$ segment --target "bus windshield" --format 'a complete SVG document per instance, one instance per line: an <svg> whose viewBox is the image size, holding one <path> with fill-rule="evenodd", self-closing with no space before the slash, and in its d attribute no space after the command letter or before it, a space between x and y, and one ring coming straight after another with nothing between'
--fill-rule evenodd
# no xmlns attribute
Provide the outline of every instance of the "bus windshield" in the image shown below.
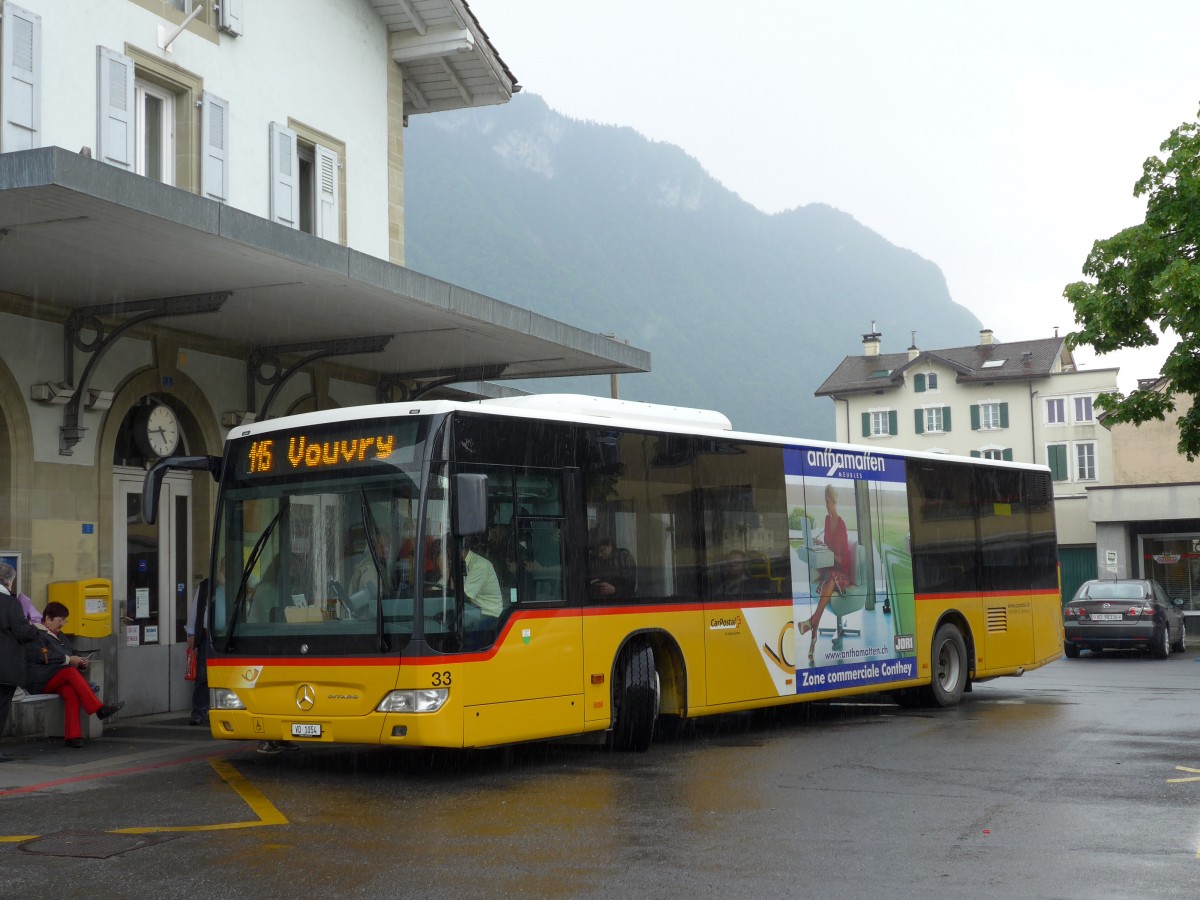
<svg viewBox="0 0 1200 900"><path fill-rule="evenodd" d="M314 472L289 473L273 471L261 479L251 465L238 467L235 461L263 451L248 447L236 455L224 488L216 541L218 588L213 606L212 633L217 649L243 649L265 654L366 653L400 649L412 636L422 593L435 605L441 604L448 524L446 476L435 468L423 505L420 467L412 453L397 453L393 443L393 456L383 464L320 467ZM431 629L444 628L444 609L430 610Z"/></svg>

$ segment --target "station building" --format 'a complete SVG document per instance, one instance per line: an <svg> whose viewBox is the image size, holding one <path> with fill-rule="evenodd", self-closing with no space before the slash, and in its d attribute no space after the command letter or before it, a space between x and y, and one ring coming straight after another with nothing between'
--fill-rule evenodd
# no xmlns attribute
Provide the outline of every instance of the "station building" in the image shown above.
<svg viewBox="0 0 1200 900"><path fill-rule="evenodd" d="M465 0L0 0L0 558L17 564L19 587L42 607L54 586L103 579L111 583L104 637L81 638L76 645L101 651L106 697L119 696L133 715L185 708L192 687L182 679L187 603L208 563L216 491L207 475L174 472L167 480L155 526L142 524L142 480L147 469L163 456L219 454L227 429L252 420L295 412L420 398L494 396L505 379L648 371L651 359L643 350L427 276L404 267L404 127L408 116L508 101L520 87Z"/></svg>

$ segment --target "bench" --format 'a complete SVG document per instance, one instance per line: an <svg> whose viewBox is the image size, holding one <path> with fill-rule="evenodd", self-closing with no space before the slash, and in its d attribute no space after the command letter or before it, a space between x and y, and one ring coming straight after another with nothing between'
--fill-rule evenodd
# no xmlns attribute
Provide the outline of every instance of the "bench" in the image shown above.
<svg viewBox="0 0 1200 900"><path fill-rule="evenodd" d="M40 733L45 737L63 737L65 712L62 698L57 693L47 694L27 694L13 701L12 716L15 736L32 736ZM88 716L81 707L80 714L83 737L97 738L103 735L103 722L93 716Z"/></svg>

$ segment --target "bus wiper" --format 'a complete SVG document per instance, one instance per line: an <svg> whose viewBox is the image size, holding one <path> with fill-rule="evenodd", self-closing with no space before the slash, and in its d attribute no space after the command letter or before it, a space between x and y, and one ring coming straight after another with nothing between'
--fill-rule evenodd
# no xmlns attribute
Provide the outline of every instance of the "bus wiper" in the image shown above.
<svg viewBox="0 0 1200 900"><path fill-rule="evenodd" d="M389 647L383 628L382 597L385 584L385 571L376 548L374 537L378 529L372 513L365 489L360 489L360 498L364 529L368 537L367 545L377 576L376 604L377 636L379 640L379 648L381 652L386 652Z"/></svg>
<svg viewBox="0 0 1200 900"><path fill-rule="evenodd" d="M256 566L268 539L285 512L289 509L288 505L284 504L266 526L253 547L248 557L241 576L230 617L224 652L230 651L233 646L233 641L239 616L246 597L248 581L251 573Z"/></svg>

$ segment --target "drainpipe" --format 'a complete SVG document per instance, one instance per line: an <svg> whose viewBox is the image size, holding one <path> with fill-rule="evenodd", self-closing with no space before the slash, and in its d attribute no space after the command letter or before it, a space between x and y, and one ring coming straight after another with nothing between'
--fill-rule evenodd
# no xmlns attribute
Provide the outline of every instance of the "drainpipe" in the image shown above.
<svg viewBox="0 0 1200 900"><path fill-rule="evenodd" d="M1038 462L1037 457L1036 420L1035 415L1035 399L1037 392L1032 387L1032 382L1029 382L1031 425L1031 449L1033 453L1032 460L1035 464Z"/></svg>

